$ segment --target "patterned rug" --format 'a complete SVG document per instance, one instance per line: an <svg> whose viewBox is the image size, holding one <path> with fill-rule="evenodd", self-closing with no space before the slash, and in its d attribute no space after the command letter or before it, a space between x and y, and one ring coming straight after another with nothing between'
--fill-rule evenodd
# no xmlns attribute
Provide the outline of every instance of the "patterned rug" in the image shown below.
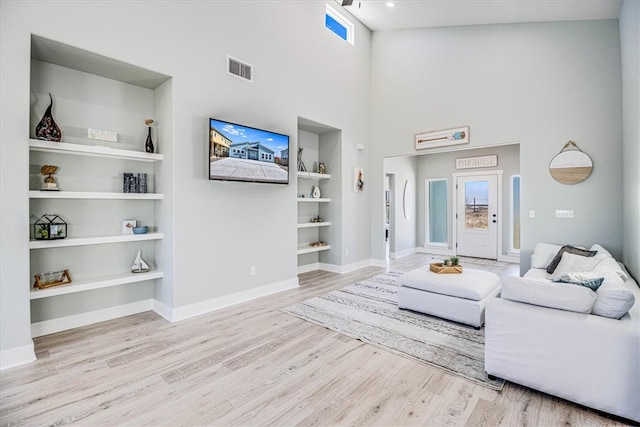
<svg viewBox="0 0 640 427"><path fill-rule="evenodd" d="M484 328L477 330L473 327L406 310L400 310L397 306L398 278L403 274L398 272L387 272L285 308L282 311L348 336L414 360L425 363L494 390L501 390L505 381L501 379L490 380L484 369Z"/></svg>

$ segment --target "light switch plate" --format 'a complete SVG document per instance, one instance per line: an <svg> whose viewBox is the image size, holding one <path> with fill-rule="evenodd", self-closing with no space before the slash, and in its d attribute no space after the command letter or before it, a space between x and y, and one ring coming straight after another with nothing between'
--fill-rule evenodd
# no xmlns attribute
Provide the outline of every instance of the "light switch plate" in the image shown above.
<svg viewBox="0 0 640 427"><path fill-rule="evenodd" d="M555 213L556 218L562 218L569 219L574 218L574 211L572 210L556 210Z"/></svg>
<svg viewBox="0 0 640 427"><path fill-rule="evenodd" d="M93 129L89 128L88 131L88 138L91 139L105 141L113 142L117 142L117 132L102 130Z"/></svg>

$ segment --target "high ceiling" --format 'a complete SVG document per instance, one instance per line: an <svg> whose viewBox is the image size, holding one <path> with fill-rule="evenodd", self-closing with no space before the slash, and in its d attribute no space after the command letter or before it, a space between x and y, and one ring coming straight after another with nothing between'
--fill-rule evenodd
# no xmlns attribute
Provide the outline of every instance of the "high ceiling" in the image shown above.
<svg viewBox="0 0 640 427"><path fill-rule="evenodd" d="M353 4L344 8L371 30L389 30L413 28L512 23L588 20L601 19L618 19L623 0L392 0L393 7L387 6L388 0L353 0ZM341 4L342 0L336 0Z"/></svg>

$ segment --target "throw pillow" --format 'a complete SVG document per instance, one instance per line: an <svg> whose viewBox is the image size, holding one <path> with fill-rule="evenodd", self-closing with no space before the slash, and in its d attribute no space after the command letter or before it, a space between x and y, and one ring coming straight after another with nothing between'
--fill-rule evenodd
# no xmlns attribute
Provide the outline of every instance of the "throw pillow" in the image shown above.
<svg viewBox="0 0 640 427"><path fill-rule="evenodd" d="M531 268L546 269L549 264L561 248L563 246L549 243L538 242L534 248L533 253L531 257Z"/></svg>
<svg viewBox="0 0 640 427"><path fill-rule="evenodd" d="M599 261L593 257L587 257L573 254L568 252L564 252L560 262L548 279L555 280L564 273L581 272L592 271Z"/></svg>
<svg viewBox="0 0 640 427"><path fill-rule="evenodd" d="M526 303L540 306L582 313L590 313L596 300L596 293L586 287L576 286L569 286L544 280L529 279L514 276L503 279L501 297L503 299Z"/></svg>
<svg viewBox="0 0 640 427"><path fill-rule="evenodd" d="M555 271L562 258L562 255L567 252L573 254L579 255L585 257L592 257L598 252L578 248L570 245L564 245L558 252L551 262L547 267L547 271L550 275Z"/></svg>
<svg viewBox="0 0 640 427"><path fill-rule="evenodd" d="M563 273L553 282L573 284L586 287L596 292L599 287L600 287L604 280L604 277L600 276L594 272L575 272L571 273Z"/></svg>
<svg viewBox="0 0 640 427"><path fill-rule="evenodd" d="M628 276L615 259L611 257L604 257L606 258L599 259L599 261L593 269L596 273L603 273L609 271L614 271L625 283L628 279Z"/></svg>
<svg viewBox="0 0 640 427"><path fill-rule="evenodd" d="M619 319L625 315L633 306L635 302L635 297L632 291L625 287L621 278L614 272L609 271L604 273L605 280L596 292L597 299L593 307L592 314L611 318L615 319Z"/></svg>

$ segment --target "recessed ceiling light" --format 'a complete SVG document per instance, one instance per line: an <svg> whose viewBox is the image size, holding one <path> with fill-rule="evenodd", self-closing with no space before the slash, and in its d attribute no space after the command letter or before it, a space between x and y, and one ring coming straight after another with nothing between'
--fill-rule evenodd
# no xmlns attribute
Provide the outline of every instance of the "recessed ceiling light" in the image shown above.
<svg viewBox="0 0 640 427"><path fill-rule="evenodd" d="M388 2L386 3L387 7L392 8L394 7L394 3L392 2Z"/></svg>

